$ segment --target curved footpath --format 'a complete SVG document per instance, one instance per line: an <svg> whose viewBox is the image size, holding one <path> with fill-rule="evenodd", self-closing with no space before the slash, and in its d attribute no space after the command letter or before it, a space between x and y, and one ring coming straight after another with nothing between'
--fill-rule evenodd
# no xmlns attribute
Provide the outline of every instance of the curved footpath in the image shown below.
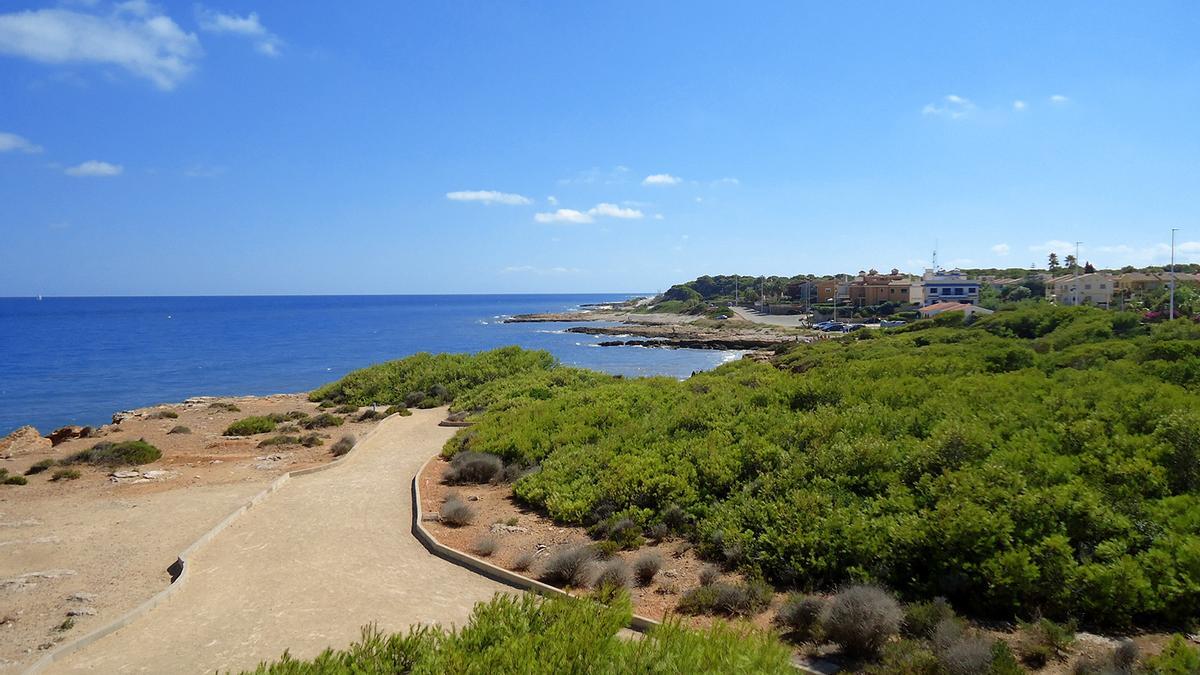
<svg viewBox="0 0 1200 675"><path fill-rule="evenodd" d="M457 429L437 426L445 410L415 410L411 417L388 417L344 459L329 470L295 478L241 516L188 560L188 578L173 596L133 622L50 665L44 672L206 672L249 669L286 651L305 659L330 646L344 647L359 637L361 626L374 622L385 632L402 631L416 623L464 624L476 603L513 589L431 555L410 533L412 520L411 480L422 465Z"/></svg>

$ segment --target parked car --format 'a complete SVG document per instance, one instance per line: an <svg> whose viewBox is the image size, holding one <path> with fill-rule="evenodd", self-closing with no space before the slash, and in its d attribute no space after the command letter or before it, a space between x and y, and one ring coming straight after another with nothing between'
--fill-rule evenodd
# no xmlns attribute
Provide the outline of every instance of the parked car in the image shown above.
<svg viewBox="0 0 1200 675"><path fill-rule="evenodd" d="M848 324L843 327L843 332L849 333L864 329L867 327L863 324Z"/></svg>
<svg viewBox="0 0 1200 675"><path fill-rule="evenodd" d="M880 322L880 326L883 328L897 327L906 325L906 322L902 320L884 320Z"/></svg>
<svg viewBox="0 0 1200 675"><path fill-rule="evenodd" d="M825 332L845 332L846 324L839 322L823 322L823 326L818 329ZM821 324L817 325L821 327Z"/></svg>

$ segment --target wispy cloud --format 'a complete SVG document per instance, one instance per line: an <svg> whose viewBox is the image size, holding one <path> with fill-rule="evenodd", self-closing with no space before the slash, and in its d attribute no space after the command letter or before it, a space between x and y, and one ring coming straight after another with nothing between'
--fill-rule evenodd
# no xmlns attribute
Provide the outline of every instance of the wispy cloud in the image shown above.
<svg viewBox="0 0 1200 675"><path fill-rule="evenodd" d="M644 217L644 213L639 209L620 206L612 203L600 203L585 212L573 209L561 208L551 212L542 212L534 214L534 221L541 223L567 223L582 224L594 222L595 218L602 217L622 219L640 219Z"/></svg>
<svg viewBox="0 0 1200 675"><path fill-rule="evenodd" d="M676 185L682 182L681 178L666 173L649 175L644 178L642 182L643 185L648 185L663 186Z"/></svg>
<svg viewBox="0 0 1200 675"><path fill-rule="evenodd" d="M1073 253L1075 244L1060 240L1050 240L1042 243L1030 245L1027 249L1031 252L1035 252L1047 255L1052 252L1059 253Z"/></svg>
<svg viewBox="0 0 1200 675"><path fill-rule="evenodd" d="M75 166L69 167L64 170L65 174L76 177L110 177L120 175L123 171L123 167L119 165L97 160L89 160Z"/></svg>
<svg viewBox="0 0 1200 675"><path fill-rule="evenodd" d="M1019 99L1013 101L1012 106L1015 111L1024 111L1027 107L1027 103L1024 101Z"/></svg>
<svg viewBox="0 0 1200 675"><path fill-rule="evenodd" d="M547 197L547 201L551 206L556 205L558 204L558 200L556 196L551 195Z"/></svg>
<svg viewBox="0 0 1200 675"><path fill-rule="evenodd" d="M735 177L724 177L710 183L714 186L720 186L724 185L731 186L735 186L740 185L740 180Z"/></svg>
<svg viewBox="0 0 1200 675"><path fill-rule="evenodd" d="M1067 104L1070 100L1067 96L1059 94L1054 94L1049 97L1049 101L1054 104L1058 105Z"/></svg>
<svg viewBox="0 0 1200 675"><path fill-rule="evenodd" d="M633 208L628 208L609 203L600 203L588 211L589 215L596 216L611 217L621 219L639 219L644 217L643 211Z"/></svg>
<svg viewBox="0 0 1200 675"><path fill-rule="evenodd" d="M265 55L273 57L278 56L282 41L279 37L265 28L262 24L256 12L251 12L244 17L233 14L227 14L201 7L197 7L197 17L201 30L208 32L220 34L230 34L244 37L254 41L256 50Z"/></svg>
<svg viewBox="0 0 1200 675"><path fill-rule="evenodd" d="M578 268L558 266L554 267L539 267L527 265L521 265L517 266L510 266L502 268L500 271L506 274L525 274L548 275L575 274L584 271Z"/></svg>
<svg viewBox="0 0 1200 675"><path fill-rule="evenodd" d="M560 179L556 182L560 185L589 184L601 184L610 185L626 182L630 169L624 165L619 165L609 170L602 169L597 167L579 173L572 177Z"/></svg>
<svg viewBox="0 0 1200 675"><path fill-rule="evenodd" d="M542 212L534 214L534 221L541 223L571 223L580 224L593 222L592 216L586 213L573 209L562 208L552 212Z"/></svg>
<svg viewBox="0 0 1200 675"><path fill-rule="evenodd" d="M951 119L960 119L970 114L976 107L969 99L953 94L948 94L941 102L926 104L922 109L922 115L945 117Z"/></svg>
<svg viewBox="0 0 1200 675"><path fill-rule="evenodd" d="M149 80L161 90L171 90L194 69L194 61L203 54L197 36L183 30L168 16L147 2L135 0L116 4L108 13L89 13L58 8L14 12L0 15L0 52L48 64L87 63L115 65L135 75Z"/></svg>
<svg viewBox="0 0 1200 675"><path fill-rule="evenodd" d="M16 134L4 132L0 132L0 153L5 152L21 152L31 154L41 153L43 149L39 146Z"/></svg>
<svg viewBox="0 0 1200 675"><path fill-rule="evenodd" d="M491 190L477 190L473 191L455 191L446 193L446 198L453 201L480 202L485 204L526 205L533 203L531 199L522 195Z"/></svg>
<svg viewBox="0 0 1200 675"><path fill-rule="evenodd" d="M1009 244L1005 243L1000 243L992 246L991 248L992 252L999 256L1007 256L1011 252L1011 248Z"/></svg>
<svg viewBox="0 0 1200 675"><path fill-rule="evenodd" d="M204 164L194 164L187 167L183 170L183 175L192 178L209 178L218 176L226 172L226 167Z"/></svg>

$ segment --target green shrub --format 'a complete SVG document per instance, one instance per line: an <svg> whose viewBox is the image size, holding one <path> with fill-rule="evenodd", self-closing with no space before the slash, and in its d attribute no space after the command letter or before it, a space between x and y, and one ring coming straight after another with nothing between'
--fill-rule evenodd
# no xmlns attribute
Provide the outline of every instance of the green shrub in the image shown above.
<svg viewBox="0 0 1200 675"><path fill-rule="evenodd" d="M299 437L285 434L281 434L265 439L258 443L258 447L262 448L283 445L291 445L298 444L302 441Z"/></svg>
<svg viewBox="0 0 1200 675"><path fill-rule="evenodd" d="M731 616L749 616L763 611L771 601L771 588L761 581L752 580L741 584L730 584L719 582L700 586L686 592L678 603L677 610L685 614L721 614Z"/></svg>
<svg viewBox="0 0 1200 675"><path fill-rule="evenodd" d="M9 475L4 477L3 484L10 485L26 485L28 481L24 476L20 475Z"/></svg>
<svg viewBox="0 0 1200 675"><path fill-rule="evenodd" d="M271 432L275 430L277 424L275 420L265 416L250 416L236 421L230 424L222 434L226 436L247 436Z"/></svg>
<svg viewBox="0 0 1200 675"><path fill-rule="evenodd" d="M358 416L357 421L360 422L375 421L383 419L387 417L386 413L382 411L374 409L368 409Z"/></svg>
<svg viewBox="0 0 1200 675"><path fill-rule="evenodd" d="M338 404L331 400L323 400L318 404L318 408L323 409L335 408ZM312 396L310 393L310 400L312 400Z"/></svg>
<svg viewBox="0 0 1200 675"><path fill-rule="evenodd" d="M931 639L939 623L945 620L954 618L956 614L944 598L939 597L929 601L923 601L910 603L904 607L904 618L901 631L905 637L916 639Z"/></svg>
<svg viewBox="0 0 1200 675"><path fill-rule="evenodd" d="M868 665L863 672L867 675L948 675L936 655L928 648L927 644L919 641L905 639L888 643L883 648L878 663Z"/></svg>
<svg viewBox="0 0 1200 675"><path fill-rule="evenodd" d="M344 435L336 442L331 446L330 451L335 457L339 457L348 454L357 441L353 435Z"/></svg>
<svg viewBox="0 0 1200 675"><path fill-rule="evenodd" d="M836 593L823 608L820 621L822 631L826 638L840 646L844 652L853 655L875 655L889 639L898 633L904 615L899 605L891 595L879 587L868 585L852 585Z"/></svg>
<svg viewBox="0 0 1200 675"><path fill-rule="evenodd" d="M107 466L112 467L124 465L139 465L148 464L158 460L162 455L161 451L154 446L142 439L137 441L109 442L102 442L95 444L92 448L78 452L63 459L62 464L73 464L78 463Z"/></svg>
<svg viewBox="0 0 1200 675"><path fill-rule="evenodd" d="M80 471L76 469L56 469L49 480L52 482L56 482L64 480L75 480L81 477Z"/></svg>
<svg viewBox="0 0 1200 675"><path fill-rule="evenodd" d="M1039 669L1050 662L1064 658L1074 640L1075 628L1073 624L1061 625L1047 618L1042 618L1033 622L1020 624L1017 642L1017 652L1022 662Z"/></svg>
<svg viewBox="0 0 1200 675"><path fill-rule="evenodd" d="M352 414L357 412L359 408L359 405L349 404L338 405L332 412L339 414Z"/></svg>
<svg viewBox="0 0 1200 675"><path fill-rule="evenodd" d="M323 439L318 433L310 433L300 437L299 441L302 446L310 448L323 445Z"/></svg>
<svg viewBox="0 0 1200 675"><path fill-rule="evenodd" d="M572 587L581 588L587 586L592 568L595 560L595 555L589 547L577 546L561 549L550 555L544 564L541 578L543 582L562 587Z"/></svg>
<svg viewBox="0 0 1200 675"><path fill-rule="evenodd" d="M398 414L401 416L411 416L411 411L406 407L402 405L391 405L384 412L386 416L390 416L394 414Z"/></svg>
<svg viewBox="0 0 1200 675"><path fill-rule="evenodd" d="M785 600L777 612L775 618L775 623L796 639L803 641L813 638L819 629L820 617L826 602L824 598L817 596L792 593Z"/></svg>
<svg viewBox="0 0 1200 675"><path fill-rule="evenodd" d="M315 429L341 426L345 421L342 417L329 413L322 413L302 421L301 424L304 428L311 430Z"/></svg>
<svg viewBox="0 0 1200 675"><path fill-rule="evenodd" d="M470 507L457 495L451 493L444 501L438 513L439 521L451 527L458 527L466 525L473 521L476 512Z"/></svg>
<svg viewBox="0 0 1200 675"><path fill-rule="evenodd" d="M1200 672L1200 649L1188 644L1187 640L1176 633L1160 654L1145 659L1145 667L1147 671L1156 675L1191 675Z"/></svg>
<svg viewBox="0 0 1200 675"><path fill-rule="evenodd" d="M186 426L182 425L177 425L169 430L167 433L170 434L191 434L192 432L190 428Z"/></svg>
<svg viewBox="0 0 1200 675"><path fill-rule="evenodd" d="M228 412L240 412L240 409L237 405L230 402L217 401L209 404L208 408Z"/></svg>
<svg viewBox="0 0 1200 675"><path fill-rule="evenodd" d="M43 459L30 466L24 473L25 476L33 475L44 472L55 465L55 460L51 459Z"/></svg>
<svg viewBox="0 0 1200 675"><path fill-rule="evenodd" d="M179 417L178 413L176 411L169 409L159 409L147 415L146 419L152 420L163 419L175 419Z"/></svg>

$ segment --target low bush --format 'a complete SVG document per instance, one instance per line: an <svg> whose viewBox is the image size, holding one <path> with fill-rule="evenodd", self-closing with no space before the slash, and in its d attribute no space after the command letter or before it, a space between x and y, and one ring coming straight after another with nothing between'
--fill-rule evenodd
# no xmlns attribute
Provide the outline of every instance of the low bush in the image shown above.
<svg viewBox="0 0 1200 675"><path fill-rule="evenodd" d="M594 554L597 559L604 560L611 559L619 553L621 549L620 545L615 542L604 540L603 541L595 542L587 546Z"/></svg>
<svg viewBox="0 0 1200 675"><path fill-rule="evenodd" d="M285 421L298 421L306 419L310 417L308 412L301 410L291 410L283 416Z"/></svg>
<svg viewBox="0 0 1200 675"><path fill-rule="evenodd" d="M439 521L451 527L458 527L466 525L472 522L475 516L475 511L457 495L451 494L444 501L439 511Z"/></svg>
<svg viewBox="0 0 1200 675"><path fill-rule="evenodd" d="M669 527L663 523L656 523L647 528L646 535L651 541L660 542L667 540L669 538L671 531Z"/></svg>
<svg viewBox="0 0 1200 675"><path fill-rule="evenodd" d="M516 571L522 572L530 570L536 560L536 552L532 551L524 551L516 556L511 565L512 569Z"/></svg>
<svg viewBox="0 0 1200 675"><path fill-rule="evenodd" d="M108 466L135 465L149 464L160 459L162 455L161 451L154 446L142 439L137 441L109 442L102 442L95 444L92 448L78 452L63 459L62 464L73 464L77 463Z"/></svg>
<svg viewBox="0 0 1200 675"><path fill-rule="evenodd" d="M481 557L488 557L495 553L499 546L499 542L496 537L489 535L485 535L475 540L471 548L473 553Z"/></svg>
<svg viewBox="0 0 1200 675"><path fill-rule="evenodd" d="M648 586L653 580L660 570L664 562L662 556L656 552L651 551L642 554L636 557L633 562L633 570L635 578L639 586Z"/></svg>
<svg viewBox="0 0 1200 675"><path fill-rule="evenodd" d="M569 548L560 549L551 555L544 564L541 578L545 582L556 586L581 588L587 586L589 580L590 572L595 560L595 555L589 547L578 546Z"/></svg>
<svg viewBox="0 0 1200 675"><path fill-rule="evenodd" d="M1115 648L1104 653L1085 653L1080 655L1071 666L1072 675L1133 675L1136 671L1140 652L1134 641L1126 639L1119 642Z"/></svg>
<svg viewBox="0 0 1200 675"><path fill-rule="evenodd" d="M881 648L890 638L898 633L903 619L903 613L899 605L891 595L879 587L870 585L852 585L836 593L825 606L821 615L821 628L826 638L840 646L849 655L876 655Z"/></svg>
<svg viewBox="0 0 1200 675"><path fill-rule="evenodd" d="M742 584L732 584L717 582L692 589L685 593L676 608L683 614L721 614L729 616L749 616L759 613L769 605L773 593L766 583L759 580L752 580Z"/></svg>
<svg viewBox="0 0 1200 675"><path fill-rule="evenodd" d="M384 412L386 416L397 414L401 416L411 416L411 411L406 407L402 405L391 405Z"/></svg>
<svg viewBox="0 0 1200 675"><path fill-rule="evenodd" d="M33 475L44 472L56 464L55 460L51 459L43 459L30 466L24 473L25 476Z"/></svg>
<svg viewBox="0 0 1200 675"><path fill-rule="evenodd" d="M699 582L701 586L708 586L713 584L720 580L721 572L719 568L713 565L705 564L701 569L699 573Z"/></svg>
<svg viewBox="0 0 1200 675"><path fill-rule="evenodd" d="M992 672L992 663L995 657L994 646L995 640L974 632L965 632L956 639L947 643L937 654L939 660L949 675L987 675Z"/></svg>
<svg viewBox="0 0 1200 675"><path fill-rule="evenodd" d="M192 432L190 428L186 426L182 425L178 425L171 428L167 433L170 434L191 434Z"/></svg>
<svg viewBox="0 0 1200 675"><path fill-rule="evenodd" d="M322 400L318 405L318 409L327 409L336 407L338 404L331 400Z"/></svg>
<svg viewBox="0 0 1200 675"><path fill-rule="evenodd" d="M820 617L826 601L821 596L793 593L788 596L777 612L775 618L775 623L796 639L803 641L811 639L817 634L820 622Z"/></svg>
<svg viewBox="0 0 1200 675"><path fill-rule="evenodd" d="M264 441L259 442L257 447L262 448L283 445L290 445L299 444L301 440L299 437L285 434L281 434L262 440Z"/></svg>
<svg viewBox="0 0 1200 675"><path fill-rule="evenodd" d="M495 455L470 451L466 451L457 454L451 459L448 467L443 476L444 482L452 484L479 484L491 482L503 473L503 461Z"/></svg>
<svg viewBox="0 0 1200 675"><path fill-rule="evenodd" d="M1059 624L1047 618L1042 618L1032 622L1021 622L1016 642L1018 655L1022 662L1039 669L1050 662L1063 658L1074 640L1075 628L1074 623Z"/></svg>
<svg viewBox="0 0 1200 675"><path fill-rule="evenodd" d="M358 416L357 421L360 422L375 421L383 419L388 416L385 412L375 409L368 409Z"/></svg>
<svg viewBox="0 0 1200 675"><path fill-rule="evenodd" d="M676 504L667 504L660 516L663 524L669 528L672 532L679 533L685 532L688 524L688 520L686 512Z"/></svg>
<svg viewBox="0 0 1200 675"><path fill-rule="evenodd" d="M56 482L66 480L75 480L81 477L80 471L76 469L56 469L49 480L52 482Z"/></svg>
<svg viewBox="0 0 1200 675"><path fill-rule="evenodd" d="M1156 675L1193 675L1200 672L1200 649L1189 644L1183 636L1176 634L1159 654L1145 659L1144 665L1147 671Z"/></svg>
<svg viewBox="0 0 1200 675"><path fill-rule="evenodd" d="M265 416L250 416L236 421L230 424L222 434L226 436L247 436L271 432L275 430L277 424L275 420Z"/></svg>
<svg viewBox="0 0 1200 675"><path fill-rule="evenodd" d="M356 442L355 436L351 435L344 435L330 447L330 452L336 457L347 455L354 446Z"/></svg>
<svg viewBox="0 0 1200 675"><path fill-rule="evenodd" d="M944 598L938 597L930 601L926 601L910 603L904 607L904 618L901 630L902 634L906 637L917 639L932 639L938 624L947 619L954 618L956 613Z"/></svg>
<svg viewBox="0 0 1200 675"><path fill-rule="evenodd" d="M308 448L321 446L324 442L322 437L316 433L310 433L300 437L300 444L303 446Z"/></svg>
<svg viewBox="0 0 1200 675"><path fill-rule="evenodd" d="M403 397L404 405L409 408L420 407L428 397L424 391L411 391Z"/></svg>
<svg viewBox="0 0 1200 675"><path fill-rule="evenodd" d="M240 412L240 409L237 405L230 402L217 401L209 404L207 408L228 412Z"/></svg>
<svg viewBox="0 0 1200 675"><path fill-rule="evenodd" d="M867 667L863 672L867 675L947 675L942 664L925 642L906 639L888 643L884 646L878 662Z"/></svg>
<svg viewBox="0 0 1200 675"><path fill-rule="evenodd" d="M631 583L631 573L628 565L621 558L615 558L600 564L592 585L598 589L623 589L629 587Z"/></svg>
<svg viewBox="0 0 1200 675"><path fill-rule="evenodd" d="M24 476L20 475L6 475L3 480L3 484L8 485L26 485L28 482Z"/></svg>
<svg viewBox="0 0 1200 675"><path fill-rule="evenodd" d="M344 405L339 405L333 409L333 412L339 414L350 414L355 413L359 410L359 406L351 404L342 404Z"/></svg>
<svg viewBox="0 0 1200 675"><path fill-rule="evenodd" d="M300 423L304 428L311 430L315 429L341 426L345 422L342 417L329 413L322 413L305 420Z"/></svg>
<svg viewBox="0 0 1200 675"><path fill-rule="evenodd" d="M165 419L175 419L179 417L179 415L176 411L169 409L159 409L147 415L146 419L152 420Z"/></svg>

